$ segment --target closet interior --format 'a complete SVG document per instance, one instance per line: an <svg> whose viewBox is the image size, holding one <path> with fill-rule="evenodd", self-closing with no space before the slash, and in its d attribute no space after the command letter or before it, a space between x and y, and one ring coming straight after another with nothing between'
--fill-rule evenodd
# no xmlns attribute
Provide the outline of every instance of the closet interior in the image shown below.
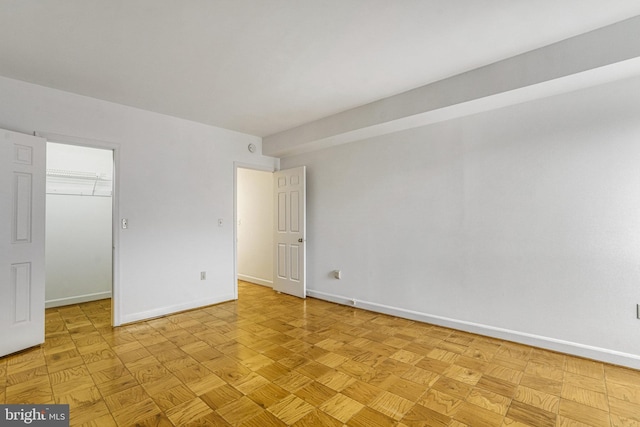
<svg viewBox="0 0 640 427"><path fill-rule="evenodd" d="M111 298L112 288L112 237L113 151L109 150L48 142L47 149L46 195L46 307L54 307L107 298Z"/></svg>

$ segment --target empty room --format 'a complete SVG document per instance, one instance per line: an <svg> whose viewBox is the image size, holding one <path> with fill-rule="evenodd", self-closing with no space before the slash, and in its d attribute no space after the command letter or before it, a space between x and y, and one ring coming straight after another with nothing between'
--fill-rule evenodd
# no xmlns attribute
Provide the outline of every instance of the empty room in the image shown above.
<svg viewBox="0 0 640 427"><path fill-rule="evenodd" d="M640 426L640 28L640 2L629 0L458 0L345 0L79 1L0 0L0 425L43 424L85 426Z"/></svg>

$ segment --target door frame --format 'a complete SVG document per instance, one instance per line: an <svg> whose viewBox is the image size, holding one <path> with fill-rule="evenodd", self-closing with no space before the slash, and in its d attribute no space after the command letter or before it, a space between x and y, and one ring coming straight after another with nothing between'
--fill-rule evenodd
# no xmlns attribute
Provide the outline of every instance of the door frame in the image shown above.
<svg viewBox="0 0 640 427"><path fill-rule="evenodd" d="M238 300L238 249L237 245L238 227L238 209L237 205L238 191L238 169L246 169L273 173L280 169L278 169L273 166L240 162L234 162L233 191L233 230L234 272L234 299Z"/></svg>
<svg viewBox="0 0 640 427"><path fill-rule="evenodd" d="M120 144L87 138L63 135L47 132L34 132L35 136L44 137L47 142L51 142L84 147L111 150L113 153L113 170L112 193L112 298L112 304L111 323L113 327L122 325L121 318L122 311L121 307L119 269L119 220L120 216L119 211L119 182Z"/></svg>

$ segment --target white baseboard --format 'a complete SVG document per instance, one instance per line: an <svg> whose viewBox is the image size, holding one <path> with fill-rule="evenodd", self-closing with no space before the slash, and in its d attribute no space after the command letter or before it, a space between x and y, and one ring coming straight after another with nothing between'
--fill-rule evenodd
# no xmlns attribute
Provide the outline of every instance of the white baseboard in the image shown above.
<svg viewBox="0 0 640 427"><path fill-rule="evenodd" d="M121 323L114 326L118 326L130 323L152 319L180 312L199 308L234 300L237 298L232 294L225 295L215 298L192 301L186 303L163 307L147 311L129 314L122 316Z"/></svg>
<svg viewBox="0 0 640 427"><path fill-rule="evenodd" d="M82 295L70 297L55 299L45 301L45 308L51 308L69 305L87 302L103 299L111 298L112 296L111 290L106 292L102 292Z"/></svg>
<svg viewBox="0 0 640 427"><path fill-rule="evenodd" d="M271 280L267 280L247 275L242 274L238 274L238 279L241 280L252 283L272 288L273 287L273 283Z"/></svg>
<svg viewBox="0 0 640 427"><path fill-rule="evenodd" d="M455 319L394 307L385 305L312 290L307 290L307 295L316 298L343 305L354 306L361 309L450 328L528 345L577 356L636 369L640 369L640 356L608 349L542 336Z"/></svg>

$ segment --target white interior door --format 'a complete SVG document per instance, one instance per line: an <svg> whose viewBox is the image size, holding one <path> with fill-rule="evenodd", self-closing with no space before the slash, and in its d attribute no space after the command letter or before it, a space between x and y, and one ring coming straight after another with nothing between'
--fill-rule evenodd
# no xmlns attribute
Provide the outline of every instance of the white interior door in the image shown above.
<svg viewBox="0 0 640 427"><path fill-rule="evenodd" d="M306 298L306 243L305 239L306 225L306 183L305 174L306 170L304 166L296 168L274 172L274 279L273 286L274 290L302 298Z"/></svg>
<svg viewBox="0 0 640 427"><path fill-rule="evenodd" d="M0 131L0 356L12 353L44 343L45 257L45 181L46 139L4 130Z"/></svg>

